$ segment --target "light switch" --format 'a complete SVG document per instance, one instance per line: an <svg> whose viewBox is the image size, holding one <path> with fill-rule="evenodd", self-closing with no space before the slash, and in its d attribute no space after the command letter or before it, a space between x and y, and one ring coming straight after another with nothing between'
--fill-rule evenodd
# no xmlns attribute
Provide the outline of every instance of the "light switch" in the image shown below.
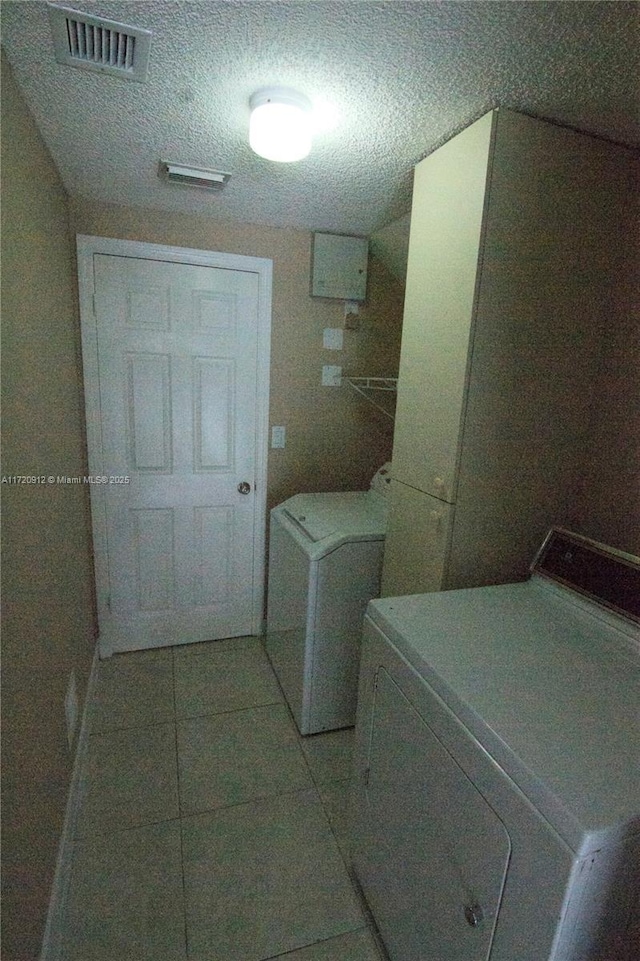
<svg viewBox="0 0 640 961"><path fill-rule="evenodd" d="M272 426L271 443L271 447L274 449L280 449L285 447L286 437L286 430L285 426Z"/></svg>
<svg viewBox="0 0 640 961"><path fill-rule="evenodd" d="M331 350L343 350L343 332L342 328L325 328L323 332L323 348Z"/></svg>
<svg viewBox="0 0 640 961"><path fill-rule="evenodd" d="M329 365L325 365L322 369L322 386L341 387L342 368L341 366Z"/></svg>

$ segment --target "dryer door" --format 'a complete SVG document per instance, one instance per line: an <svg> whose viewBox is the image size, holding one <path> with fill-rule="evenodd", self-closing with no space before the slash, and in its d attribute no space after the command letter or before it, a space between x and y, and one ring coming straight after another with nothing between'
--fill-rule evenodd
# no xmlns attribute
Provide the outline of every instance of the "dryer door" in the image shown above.
<svg viewBox="0 0 640 961"><path fill-rule="evenodd" d="M374 849L368 851L369 873L365 890L392 961L485 961L489 956L510 853L510 841L505 826L385 670L379 668L374 704L367 793L369 804L369 835Z"/></svg>

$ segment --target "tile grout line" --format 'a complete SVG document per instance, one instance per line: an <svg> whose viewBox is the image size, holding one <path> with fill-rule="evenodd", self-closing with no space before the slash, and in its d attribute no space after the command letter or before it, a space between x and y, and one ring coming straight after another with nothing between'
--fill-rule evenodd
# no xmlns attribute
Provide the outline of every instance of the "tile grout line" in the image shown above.
<svg viewBox="0 0 640 961"><path fill-rule="evenodd" d="M285 696L284 691L268 657L264 640L262 640L261 645L284 698L284 704L287 710L298 740L298 745L311 780L313 787L324 817L334 841L348 877L350 885L361 907L365 927L371 932L371 926L367 917L371 912L363 898L360 887L354 883L353 868L343 849L339 836L330 816L328 805L323 798L321 784L323 783L320 776L315 774L309 756L303 747L305 736L300 733L291 708ZM379 954L378 939L372 934L376 943L376 947ZM346 779L334 779L351 781L350 777ZM366 912L362 908L366 905Z"/></svg>
<svg viewBox="0 0 640 961"><path fill-rule="evenodd" d="M336 849L352 891L360 907L361 926L354 930L371 930L353 882L350 869L329 813L328 806L323 799L321 787L324 781L320 773L316 773L307 753L303 748L304 738L300 735L292 712L266 652L264 643L260 640L260 647L266 659L270 672L274 677L283 698L279 701L241 707L213 714L194 715L193 717L178 718L176 679L177 659L173 651L173 676L174 706L176 718L176 753L178 757L177 734L178 721L186 722L216 718L277 706L284 707L310 782L308 787L279 791L274 795L266 795L216 807L188 813L184 812L180 803L180 821L183 891L185 906L185 936L188 956L188 938L186 914L186 900L183 841L183 823L188 818L198 818L209 815L215 816L231 809L261 802L268 802L278 797L296 794L303 794L311 790ZM284 959L289 952L270 956ZM177 759L179 785L180 771L179 759ZM313 941L303 947L309 947L317 942ZM332 941L333 937L321 940ZM347 780L346 778L328 780Z"/></svg>
<svg viewBox="0 0 640 961"><path fill-rule="evenodd" d="M255 704L248 707L238 707L216 712L203 714L196 714L185 716L178 716L176 707L176 721L188 721L203 720L208 718L221 717L228 715L264 708L278 706L286 706L282 701L270 701L265 703Z"/></svg>
<svg viewBox="0 0 640 961"><path fill-rule="evenodd" d="M170 726L175 723L175 718L165 718L152 721L150 723L141 721L131 725L103 729L94 731L89 734L89 738L111 737L115 735L147 730L155 730L162 727Z"/></svg>
<svg viewBox="0 0 640 961"><path fill-rule="evenodd" d="M279 798L293 796L293 795L314 793L314 785L309 787L295 788L279 791L277 793L254 796L247 799L187 813L181 816L180 820L186 820L192 818L198 818L210 815L215 816L243 806L265 802L274 801Z"/></svg>
<svg viewBox="0 0 640 961"><path fill-rule="evenodd" d="M110 837L115 837L157 826L159 825L172 824L180 821L180 816L175 817L163 818L151 820L147 820L122 827L110 827L104 830L94 831L76 836L73 840L80 844L90 844L96 839Z"/></svg>
<svg viewBox="0 0 640 961"><path fill-rule="evenodd" d="M368 930L366 924L361 927L353 930L354 931L345 932L315 941L301 947L297 948L273 955L265 959L261 959L261 961L286 961L287 958L317 944L327 944L333 941L336 942L343 939L351 934Z"/></svg>
<svg viewBox="0 0 640 961"><path fill-rule="evenodd" d="M303 746L305 736L301 735L289 704L279 679L272 665L266 649L265 639L261 637L261 646L269 664L271 670L281 691L284 700L283 702L287 710L297 738L300 750L315 792L332 835L352 885L351 874L351 866L344 853L338 837L337 831L334 827L326 804L322 794L320 776L316 777L308 755Z"/></svg>
<svg viewBox="0 0 640 961"><path fill-rule="evenodd" d="M313 787L324 810L324 805L320 793L319 788L307 755L303 748L303 735L300 734L296 721L291 708L287 700L284 690L276 673L272 665L268 654L264 637L260 637L261 648L266 659L270 670L273 675L280 690L283 699L282 702L289 716L290 722L293 728L299 748Z"/></svg>

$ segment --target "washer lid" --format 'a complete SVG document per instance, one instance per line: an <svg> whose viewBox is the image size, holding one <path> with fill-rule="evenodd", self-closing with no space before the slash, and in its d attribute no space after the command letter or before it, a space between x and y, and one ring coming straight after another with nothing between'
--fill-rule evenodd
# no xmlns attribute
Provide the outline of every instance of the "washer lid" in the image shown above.
<svg viewBox="0 0 640 961"><path fill-rule="evenodd" d="M314 542L322 540L335 532L336 526L335 512L328 510L322 510L320 505L314 504L311 499L314 495L298 495L287 502L287 506L283 506L283 513L291 520Z"/></svg>
<svg viewBox="0 0 640 961"><path fill-rule="evenodd" d="M284 502L277 510L290 520L315 544L331 538L340 542L366 540L379 540L384 537L386 528L386 501L373 493L368 492L347 492L297 495Z"/></svg>

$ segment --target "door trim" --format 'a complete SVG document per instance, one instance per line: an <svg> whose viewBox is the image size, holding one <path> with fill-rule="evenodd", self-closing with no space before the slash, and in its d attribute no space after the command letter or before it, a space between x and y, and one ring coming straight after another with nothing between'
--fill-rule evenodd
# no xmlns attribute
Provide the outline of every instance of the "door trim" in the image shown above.
<svg viewBox="0 0 640 961"><path fill-rule="evenodd" d="M273 264L271 259L79 234L77 238L78 280L89 472L92 477L105 475L98 380L97 324L94 309L94 281L93 258L98 254L237 270L258 274L257 376L255 517L253 567L253 633L258 636L263 630L265 577L266 522L270 363L272 283ZM109 609L109 585L107 564L106 509L105 491L99 485L91 484L91 506L98 621L104 623ZM100 657L110 657L113 652L102 637L100 643Z"/></svg>

